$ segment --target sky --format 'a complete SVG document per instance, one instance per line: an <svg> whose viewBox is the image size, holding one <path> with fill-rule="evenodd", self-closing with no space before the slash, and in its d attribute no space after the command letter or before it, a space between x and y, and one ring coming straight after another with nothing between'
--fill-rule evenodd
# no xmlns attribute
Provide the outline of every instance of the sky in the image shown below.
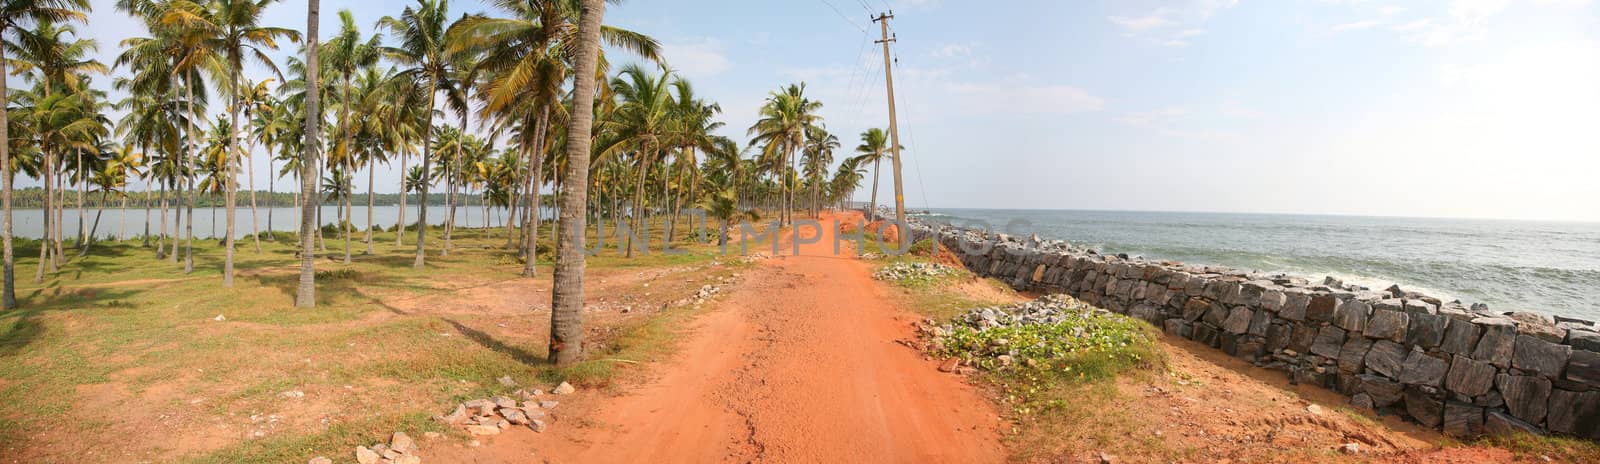
<svg viewBox="0 0 1600 464"><path fill-rule="evenodd" d="M663 44L668 65L724 109L722 134L743 142L764 97L782 85L804 82L807 94L823 103L824 123L843 140L843 159L866 128L888 125L880 28L868 15L892 8L894 77L909 207L1207 211L1600 221L1600 4L1595 0L1173 0L994 1L892 0L632 1L608 8L605 22L651 35ZM99 40L101 61L112 62L123 38L144 35L141 24L111 7L111 0L97 0L83 36ZM324 0L322 30L331 35L340 9L351 8L362 26L400 12L404 2ZM304 28L305 0L290 0L268 7L265 24ZM377 191L396 191L398 168L379 168ZM494 12L480 2L456 0L449 5L453 13ZM266 156L255 156L255 186L266 189ZM279 191L291 188L292 178L276 180ZM892 180L886 171L880 188L889 193ZM611 50L614 62L635 60ZM261 67L251 68L253 79L266 76ZM871 176L856 197L867 197Z"/></svg>

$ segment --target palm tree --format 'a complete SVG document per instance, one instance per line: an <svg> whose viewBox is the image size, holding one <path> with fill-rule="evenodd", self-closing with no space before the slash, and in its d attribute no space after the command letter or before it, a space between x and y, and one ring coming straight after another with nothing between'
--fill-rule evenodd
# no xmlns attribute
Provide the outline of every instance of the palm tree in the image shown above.
<svg viewBox="0 0 1600 464"><path fill-rule="evenodd" d="M770 170L776 172L783 196L780 223L784 225L792 223L792 210L793 200L791 184L796 176L794 166L794 152L803 149L808 130L820 123L822 117L816 113L821 109L821 102L808 99L804 94L805 83L792 84L770 94L760 111L760 119L747 131L752 137L750 145L764 144L762 156Z"/></svg>
<svg viewBox="0 0 1600 464"><path fill-rule="evenodd" d="M812 217L819 217L821 204L821 189L827 175L827 169L832 163L834 150L838 148L840 144L837 137L818 127L808 132L806 148L803 153L803 164L805 179L811 190L812 202Z"/></svg>
<svg viewBox="0 0 1600 464"><path fill-rule="evenodd" d="M300 33L291 29L264 26L260 25L263 9L277 0L209 0L202 6L189 6L189 0L178 0L166 12L162 21L169 24L177 24L184 34L200 42L197 46L200 52L219 56L223 61L222 76L213 76L227 81L225 91L232 98L229 106L230 132L227 137L229 158L243 158L239 152L238 133L241 96L240 73L246 59L262 64L281 79L281 73L264 51L277 49L277 41L283 39L298 42ZM233 169L234 161L222 163L225 170L223 177L226 214L226 235L223 287L232 287L234 274L234 241L236 229L236 200L237 180Z"/></svg>
<svg viewBox="0 0 1600 464"><path fill-rule="evenodd" d="M725 246L729 235L729 228L743 220L756 221L760 219L759 214L753 210L743 210L739 209L737 197L731 187L715 192L699 204L706 210L708 216L718 220L719 227L718 246Z"/></svg>
<svg viewBox="0 0 1600 464"><path fill-rule="evenodd" d="M583 358L582 338L583 334L582 314L584 293L586 208L593 114L601 28L606 0L581 0L574 70L575 81L566 141L567 155L567 171L564 177L556 263L553 276L550 349L550 359L558 365L571 365Z"/></svg>
<svg viewBox="0 0 1600 464"><path fill-rule="evenodd" d="M249 160L254 151L255 144L260 139L257 125L263 117L271 115L273 102L269 87L273 79L268 79L254 83L245 80L241 88L245 90L238 100L245 118L246 127L242 129L245 133L241 136L249 141L241 154L241 160L247 167L246 177L247 181L247 189L250 193L250 203L252 235L257 254L262 253L259 227L257 219L257 200L254 185L253 162ZM271 149L269 144L266 148L270 153Z"/></svg>
<svg viewBox="0 0 1600 464"><path fill-rule="evenodd" d="M856 148L856 152L861 154L854 158L859 159L862 164L869 162L873 165L873 177L871 198L867 213L870 221L877 221L877 196L881 161L883 160L888 142L887 134L881 128L871 128L860 134L861 145Z"/></svg>
<svg viewBox="0 0 1600 464"><path fill-rule="evenodd" d="M0 174L0 209L3 209L0 231L3 243L3 288L0 292L4 310L14 308L18 305L15 295L12 207L12 164L8 128L7 110L9 106L7 85L5 77L11 75L7 68L9 59L6 52L8 41L24 42L31 39L29 31L25 26L30 23L69 22L84 22L90 7L88 0L7 0L0 3L0 165L9 171Z"/></svg>
<svg viewBox="0 0 1600 464"><path fill-rule="evenodd" d="M552 108L560 109L560 88L570 71L566 63L575 59L580 3L570 0L498 0L494 5L511 16L507 18L472 16L464 18L451 28L452 51L480 57L478 67L490 75L480 91L484 101L482 115L496 115L504 126L520 126L520 137L516 144L521 148L525 166L532 171L525 178L526 224L524 228L522 253L528 256L523 275L531 277L535 272L534 245L537 241L540 189L543 183L544 152L548 147ZM660 62L660 46L653 38L632 31L601 25L599 35L607 44L630 51L648 60Z"/></svg>
<svg viewBox="0 0 1600 464"><path fill-rule="evenodd" d="M301 269L296 299L296 307L309 308L315 307L315 259L314 255L315 211L311 198L315 188L315 166L320 158L321 122L320 94L317 90L320 84L318 31L320 11L320 0L308 0L308 8L305 52L307 57L305 62L307 88L311 89L305 96L304 128L305 132L302 144L305 151L300 173L301 195L306 199L301 208L300 247Z"/></svg>
<svg viewBox="0 0 1600 464"><path fill-rule="evenodd" d="M349 169L353 167L354 158L352 145L355 129L351 120L351 109L356 103L351 91L353 78L360 70L376 64L380 57L381 35L374 35L363 42L351 12L347 9L339 11L341 25L339 33L325 44L326 61L322 64L341 77L340 125L338 129L342 137L337 153L342 153L343 168ZM351 220L344 223L345 242L344 263L350 264ZM350 203L347 195L343 201Z"/></svg>
<svg viewBox="0 0 1600 464"><path fill-rule="evenodd" d="M425 91L424 127L430 126L435 107L434 96L442 87L448 87L454 63L449 58L445 36L449 0L418 0L418 6L405 8L400 17L383 17L378 25L394 33L400 46L384 47L384 54L391 60L407 68L400 72L405 78L418 82ZM420 197L419 220L414 267L423 268L425 261L425 247L428 187L427 178L420 185ZM422 171L424 176L428 175L432 155L429 131L424 131L422 137Z"/></svg>
<svg viewBox="0 0 1600 464"><path fill-rule="evenodd" d="M602 156L630 147L638 147L637 178L633 200L629 210L635 227L647 228L646 208L644 203L645 181L649 168L663 150L663 146L675 114L671 92L674 76L669 70L663 69L661 75L654 75L638 65L628 65L612 80L611 88L621 103L613 114L602 123L613 135L609 143L602 142L597 152ZM632 234L627 234L626 256L631 258L633 254Z"/></svg>

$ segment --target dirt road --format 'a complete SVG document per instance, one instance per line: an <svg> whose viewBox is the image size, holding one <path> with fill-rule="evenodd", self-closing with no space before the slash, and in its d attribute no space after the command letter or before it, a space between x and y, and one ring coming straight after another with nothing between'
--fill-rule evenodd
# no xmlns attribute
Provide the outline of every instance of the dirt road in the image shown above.
<svg viewBox="0 0 1600 464"><path fill-rule="evenodd" d="M630 462L946 462L979 463L1005 460L998 433L999 418L989 403L959 377L938 372L932 363L894 340L909 338L916 315L896 306L872 278L868 264L850 257L833 257L832 231L824 231L821 242L802 246L801 255L764 260L718 308L701 317L673 359L658 366L655 379L617 398L597 398L586 421L565 421L542 435L518 429L486 441L479 447L462 446L435 450L426 462Z"/></svg>

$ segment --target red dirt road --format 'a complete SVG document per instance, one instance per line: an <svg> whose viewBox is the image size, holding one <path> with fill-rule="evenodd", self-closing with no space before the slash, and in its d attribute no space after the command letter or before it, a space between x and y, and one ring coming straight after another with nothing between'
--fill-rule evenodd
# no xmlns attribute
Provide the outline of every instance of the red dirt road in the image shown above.
<svg viewBox="0 0 1600 464"><path fill-rule="evenodd" d="M543 435L517 429L485 441L481 448L455 447L432 450L426 462L533 462L582 463L637 462L670 463L735 462L999 462L1006 458L997 432L1000 421L991 404L957 376L937 372L934 363L894 341L911 337L916 315L897 307L870 274L869 265L856 259L832 256L832 231L824 231L821 242L802 246L802 255L765 260L714 310L700 317L675 357L657 367L655 379L617 398L595 398L588 419L564 418Z"/></svg>

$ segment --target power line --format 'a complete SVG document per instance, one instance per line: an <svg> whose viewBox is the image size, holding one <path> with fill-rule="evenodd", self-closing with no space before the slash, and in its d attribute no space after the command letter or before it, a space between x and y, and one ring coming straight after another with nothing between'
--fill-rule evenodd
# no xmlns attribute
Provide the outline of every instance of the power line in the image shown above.
<svg viewBox="0 0 1600 464"><path fill-rule="evenodd" d="M931 208L928 203L927 192L924 181L924 177L920 171L920 163L918 159L912 157L911 161L915 170L922 202L925 210L930 210ZM915 136L914 124L907 124L908 137L912 147L920 147ZM903 71L898 60L898 53L895 53L894 60L894 67ZM911 151L916 152L920 155L916 148L912 148ZM904 97L906 93L902 91L901 96ZM908 115L915 112L908 112Z"/></svg>
<svg viewBox="0 0 1600 464"><path fill-rule="evenodd" d="M852 21L830 2L827 0L819 0L830 9L837 14L839 18L857 29L864 35L868 33L863 27Z"/></svg>

